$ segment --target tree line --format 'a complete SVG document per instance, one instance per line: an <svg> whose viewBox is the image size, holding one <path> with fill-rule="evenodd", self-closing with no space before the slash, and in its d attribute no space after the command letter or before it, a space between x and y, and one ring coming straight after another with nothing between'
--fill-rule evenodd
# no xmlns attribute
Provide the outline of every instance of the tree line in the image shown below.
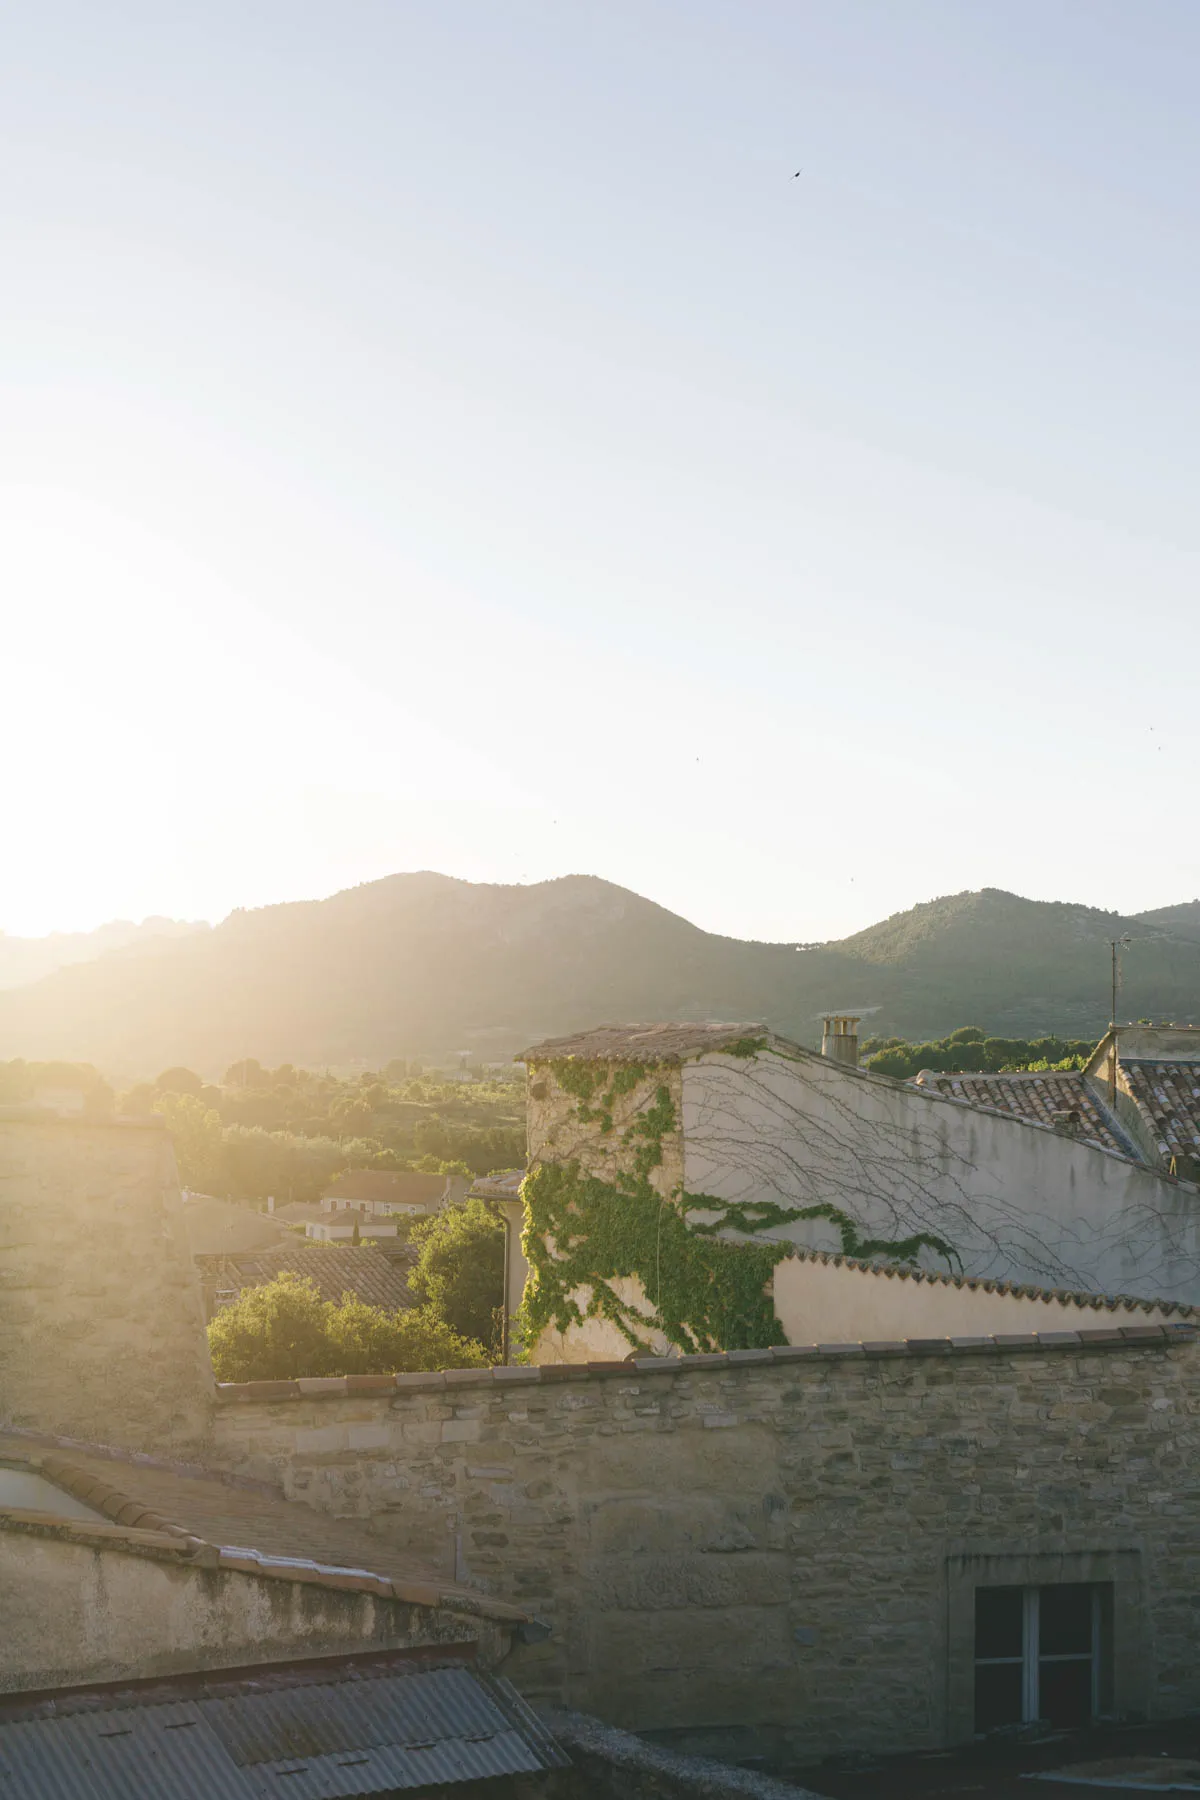
<svg viewBox="0 0 1200 1800"><path fill-rule="evenodd" d="M281 1203L315 1200L334 1176L346 1170L368 1168L476 1176L525 1163L524 1093L522 1076L454 1084L397 1059L381 1071L341 1077L284 1064L271 1070L248 1058L231 1065L219 1084L178 1066L118 1093L90 1064L15 1062L0 1064L0 1105L30 1100L41 1087L79 1087L89 1113L133 1116L161 1112L172 1133L181 1180L185 1186L241 1202L257 1202L272 1194Z"/></svg>
<svg viewBox="0 0 1200 1800"><path fill-rule="evenodd" d="M997 1073L1009 1071L1069 1071L1083 1068L1096 1048L1094 1040L1067 1039L1052 1035L1031 1039L988 1037L979 1027L965 1026L941 1039L917 1043L896 1037L867 1039L863 1046L862 1067L900 1079L910 1079L924 1069L947 1073Z"/></svg>

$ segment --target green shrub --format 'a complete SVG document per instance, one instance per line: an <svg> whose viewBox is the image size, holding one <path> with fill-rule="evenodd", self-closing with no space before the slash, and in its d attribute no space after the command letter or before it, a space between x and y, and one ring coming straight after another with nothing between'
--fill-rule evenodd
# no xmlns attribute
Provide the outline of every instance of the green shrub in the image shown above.
<svg viewBox="0 0 1200 1800"><path fill-rule="evenodd" d="M211 1358L218 1379L227 1382L488 1366L482 1345L459 1336L429 1305L392 1313L345 1293L340 1303L322 1301L314 1280L286 1271L270 1283L244 1290L237 1301L217 1314L208 1327Z"/></svg>

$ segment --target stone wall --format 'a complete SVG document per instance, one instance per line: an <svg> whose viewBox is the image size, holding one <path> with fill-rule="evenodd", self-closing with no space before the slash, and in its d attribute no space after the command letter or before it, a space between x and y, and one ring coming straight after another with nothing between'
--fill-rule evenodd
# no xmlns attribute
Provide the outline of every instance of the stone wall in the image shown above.
<svg viewBox="0 0 1200 1800"><path fill-rule="evenodd" d="M198 1282L187 1247L174 1157L167 1132L157 1125L0 1117L0 1422L138 1449L194 1448L208 1432L213 1387Z"/></svg>
<svg viewBox="0 0 1200 1800"><path fill-rule="evenodd" d="M998 1582L1096 1580L1111 1584L1116 1625L1112 1677L1116 1710L1169 1716L1200 1707L1195 1609L1200 1348L1190 1327L1151 1326L995 1340L758 1351L592 1368L518 1368L221 1389L218 1451L231 1469L280 1480L289 1494L320 1509L368 1517L381 1536L439 1561L442 1570L528 1608L553 1627L546 1642L519 1648L505 1669L530 1697L582 1708L627 1729L655 1731L690 1749L761 1749L802 1760L844 1750L938 1746L970 1735L973 1586Z"/></svg>

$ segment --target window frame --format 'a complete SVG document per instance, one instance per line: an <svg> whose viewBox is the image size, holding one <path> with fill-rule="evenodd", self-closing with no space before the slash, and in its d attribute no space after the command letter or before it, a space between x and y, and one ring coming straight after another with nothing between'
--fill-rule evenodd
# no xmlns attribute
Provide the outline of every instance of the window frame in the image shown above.
<svg viewBox="0 0 1200 1800"><path fill-rule="evenodd" d="M1042 1668L1047 1664L1088 1663L1090 1679L1090 1714L1093 1721L1102 1711L1103 1606L1102 1583L1052 1583L1018 1588L1022 1598L1022 1640L1020 1654L1013 1656L974 1657L974 1668L1021 1666L1021 1723L1032 1723L1042 1718L1041 1703ZM1067 1584L1089 1588L1090 1624L1088 1651L1044 1653L1041 1648L1041 1623L1042 1595L1051 1588ZM977 1608L979 1593L994 1591L988 1584L979 1584L974 1591L974 1602Z"/></svg>
<svg viewBox="0 0 1200 1800"><path fill-rule="evenodd" d="M942 1742L969 1742L975 1735L975 1589L982 1587L1038 1587L1085 1583L1102 1590L1102 1638L1099 1704L1092 1709L1100 1716L1146 1717L1154 1679L1148 1618L1147 1575L1142 1547L1128 1544L1100 1549L1070 1548L1031 1551L998 1545L985 1548L962 1542L949 1546L945 1559L946 1597L945 1676Z"/></svg>

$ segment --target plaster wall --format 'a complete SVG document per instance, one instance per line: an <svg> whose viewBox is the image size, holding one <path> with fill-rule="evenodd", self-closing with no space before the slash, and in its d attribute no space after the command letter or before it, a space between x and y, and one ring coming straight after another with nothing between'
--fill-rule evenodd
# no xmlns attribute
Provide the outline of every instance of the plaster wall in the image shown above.
<svg viewBox="0 0 1200 1800"><path fill-rule="evenodd" d="M776 1266L772 1284L775 1312L786 1342L791 1345L977 1336L1079 1329L1109 1324L1167 1322L1179 1315L1169 1304L1113 1313L1054 1298L1002 1293L913 1279L904 1269L882 1266L878 1272L822 1259L788 1255ZM587 1318L564 1333L547 1328L532 1351L531 1360L539 1365L627 1359L631 1348L616 1326L605 1318ZM619 1296L645 1313L652 1311L642 1283L635 1278L619 1278L610 1283ZM679 1354L660 1331L645 1333L653 1355ZM573 1296L582 1309L590 1295L582 1288Z"/></svg>
<svg viewBox="0 0 1200 1800"><path fill-rule="evenodd" d="M479 1636L473 1621L372 1596L215 1569L179 1565L109 1547L95 1549L50 1535L0 1528L0 1591L4 1597L4 1628L0 1635L0 1693L123 1680L415 1645L472 1642Z"/></svg>
<svg viewBox="0 0 1200 1800"><path fill-rule="evenodd" d="M1109 1314L1058 1300L959 1287L947 1283L919 1281L894 1268L874 1271L790 1255L776 1266L773 1285L776 1314L789 1344L807 1344L982 1336L1077 1330L1113 1323L1167 1322L1173 1315L1169 1307L1154 1307L1145 1312Z"/></svg>
<svg viewBox="0 0 1200 1800"><path fill-rule="evenodd" d="M731 1357L655 1361L605 1372L535 1367L400 1377L389 1392L278 1398L230 1389L218 1406L217 1443L228 1467L280 1481L289 1495L321 1510L365 1517L380 1536L546 1620L551 1637L516 1649L504 1670L531 1699L580 1707L630 1730L652 1730L682 1744L813 1758L842 1751L935 1747L970 1735L973 1587L1003 1581L1096 1579L1111 1585L1118 1624L1114 1669L1116 1710L1167 1717L1200 1707L1194 1518L1200 1498L1200 1347L1135 1346L1110 1333L1110 1347L1036 1347L928 1355L746 1351Z"/></svg>
<svg viewBox="0 0 1200 1800"><path fill-rule="evenodd" d="M198 1276L190 1255L172 1146L165 1129L149 1125L44 1118L0 1119L0 1420L24 1427L137 1449L196 1449L207 1436L213 1389Z"/></svg>
<svg viewBox="0 0 1200 1800"><path fill-rule="evenodd" d="M866 1234L893 1239L928 1230L950 1243L968 1275L1188 1302L1200 1301L1200 1190L1054 1132L844 1067L808 1052L793 1049L784 1056L768 1051L751 1061L709 1055L681 1071L685 1189L727 1200L770 1200L790 1207L829 1203L851 1216ZM828 1220L780 1224L763 1233L824 1251L842 1249L840 1233ZM926 1251L930 1267L946 1266Z"/></svg>

